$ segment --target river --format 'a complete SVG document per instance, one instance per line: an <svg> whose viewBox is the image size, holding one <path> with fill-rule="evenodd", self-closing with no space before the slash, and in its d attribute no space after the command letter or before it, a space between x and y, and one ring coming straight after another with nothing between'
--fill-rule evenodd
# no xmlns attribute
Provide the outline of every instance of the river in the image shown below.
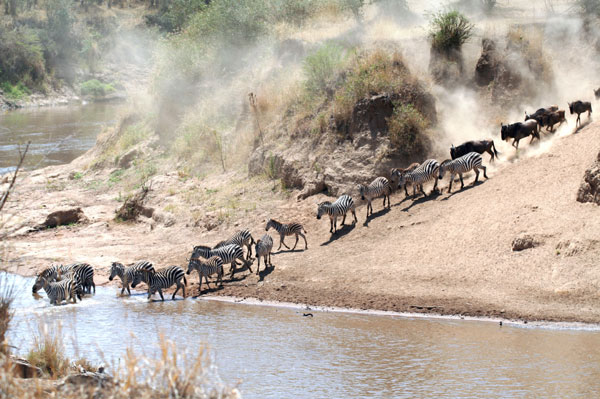
<svg viewBox="0 0 600 399"><path fill-rule="evenodd" d="M45 166L68 163L89 149L95 144L97 136L105 126L110 125L116 122L122 104L100 103L93 103L84 105L56 107L24 108L0 113L0 174L12 170L17 163L19 151L27 141L32 141L25 163L25 168L30 169L40 168Z"/></svg>
<svg viewBox="0 0 600 399"><path fill-rule="evenodd" d="M160 332L177 343L180 350L195 351L201 344L210 347L219 376L230 386L240 382L239 388L244 398L336 398L449 397L508 398L533 397L587 398L600 396L600 335L597 330L500 325L496 322L422 318L333 312L311 310L313 317L303 315L307 310L279 307L228 303L188 298L184 300L148 302L145 295L139 293L129 297L119 297L113 287L98 287L96 294L76 304L50 306L46 298L34 299L31 293L32 278L12 276L16 289L15 316L9 335L9 341L23 351L31 347L34 333L42 323L54 330L60 322L68 357L85 357L95 362L114 364L131 346L136 352L150 354L157 350Z"/></svg>

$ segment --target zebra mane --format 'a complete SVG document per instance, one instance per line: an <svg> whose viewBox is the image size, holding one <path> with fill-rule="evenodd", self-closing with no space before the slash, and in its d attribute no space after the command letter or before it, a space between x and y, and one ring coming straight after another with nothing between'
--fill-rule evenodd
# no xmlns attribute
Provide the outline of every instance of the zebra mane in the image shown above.
<svg viewBox="0 0 600 399"><path fill-rule="evenodd" d="M122 263L118 262L112 262L111 265L111 267L115 266L116 267L120 267L124 268L124 265Z"/></svg>
<svg viewBox="0 0 600 399"><path fill-rule="evenodd" d="M325 205L330 205L332 204L331 201L324 201L318 204L319 207Z"/></svg>
<svg viewBox="0 0 600 399"><path fill-rule="evenodd" d="M210 250L208 251L212 250L212 248L208 246L204 245L199 245L194 247L194 251L196 251L197 249L206 250Z"/></svg>
<svg viewBox="0 0 600 399"><path fill-rule="evenodd" d="M228 240L223 240L219 242L212 248L215 249L219 247L224 245Z"/></svg>
<svg viewBox="0 0 600 399"><path fill-rule="evenodd" d="M282 224L282 223L275 219L271 219L273 218L269 219L268 224L269 222L277 224Z"/></svg>
<svg viewBox="0 0 600 399"><path fill-rule="evenodd" d="M454 160L448 159L444 160L440 165L441 166L445 165L453 161Z"/></svg>

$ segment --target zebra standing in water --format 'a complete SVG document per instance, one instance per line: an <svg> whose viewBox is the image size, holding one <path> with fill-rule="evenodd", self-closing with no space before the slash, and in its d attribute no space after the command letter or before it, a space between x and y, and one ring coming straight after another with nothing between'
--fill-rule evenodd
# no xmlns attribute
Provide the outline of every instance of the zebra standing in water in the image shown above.
<svg viewBox="0 0 600 399"><path fill-rule="evenodd" d="M210 290L208 277L214 274L217 274L217 283L222 287L223 267L223 260L218 256L213 256L208 259L200 258L191 258L188 267L187 274L190 275L193 270L197 270L199 275L199 291L198 295L201 295L202 291L201 288L202 280L203 275L207 285Z"/></svg>
<svg viewBox="0 0 600 399"><path fill-rule="evenodd" d="M378 177L367 186L362 185L358 185L358 189L360 193L362 201L367 201L367 218L373 213L373 209L371 203L372 199L378 198L382 196L384 197L383 206L385 206L387 198L388 208L389 210L390 206L390 199L389 197L392 191L391 185L389 183L388 179L384 177Z"/></svg>
<svg viewBox="0 0 600 399"><path fill-rule="evenodd" d="M286 224L281 223L273 219L269 219L266 226L265 230L268 231L272 227L279 233L280 237L280 244L278 250L280 249L282 244L287 248L290 249L285 243L284 240L285 236L295 235L296 241L292 250L295 250L297 244L299 239L298 236L302 236L305 242L305 249L307 249L307 242L306 237L302 232L306 233L306 231L300 223L293 222Z"/></svg>
<svg viewBox="0 0 600 399"><path fill-rule="evenodd" d="M172 300L174 300L177 292L181 288L183 292L183 298L185 298L185 286L187 283L183 269L178 266L170 266L156 271L142 269L137 271L134 276L131 286L134 288L142 281L146 283L148 287L148 299L150 299L155 292L158 292L163 302L164 300L162 289L167 289L176 283L177 288L172 296ZM181 283L182 278L184 283Z"/></svg>
<svg viewBox="0 0 600 399"><path fill-rule="evenodd" d="M432 193L437 191L438 178L440 163L434 159L429 159L424 162L418 167L411 172L404 173L400 177L398 188L399 187L408 183L413 183L413 196L416 196L417 185L425 197L426 195L423 189L423 184L430 180L435 179L435 181Z"/></svg>
<svg viewBox="0 0 600 399"><path fill-rule="evenodd" d="M485 177L487 180L486 167L482 165L482 159L480 154L476 152L471 152L454 160L446 160L439 166L439 179L442 179L447 170L450 174L450 181L448 191L450 193L455 175L458 174L461 182L461 189L464 188L463 174L473 169L475 171L476 175L475 179L473 183L474 184L478 181L479 169L483 169Z"/></svg>
<svg viewBox="0 0 600 399"><path fill-rule="evenodd" d="M194 247L192 255L190 258L190 264L193 258L197 258L200 256L207 259L213 256L217 256L221 258L224 264L231 264L230 278L233 278L237 264L236 260L239 258L252 274L251 266L251 262L244 259L243 249L238 244L231 244L229 245L213 249L207 246L198 245ZM188 268L189 270L189 263Z"/></svg>
<svg viewBox="0 0 600 399"><path fill-rule="evenodd" d="M231 237L226 240L220 242L213 247L214 249L228 245L236 244L243 248L245 245L247 249L246 261L250 259L252 255L252 246L255 242L249 230L245 229L238 232Z"/></svg>
<svg viewBox="0 0 600 399"><path fill-rule="evenodd" d="M255 251L258 262L257 271L256 273L258 276L260 268L260 257L264 257L265 269L269 266L273 266L271 262L271 253L273 246L273 240L269 234L265 234L263 237L256 242Z"/></svg>
<svg viewBox="0 0 600 399"><path fill-rule="evenodd" d="M126 288L130 296L131 292L129 285L133 280L137 272L142 270L149 271L154 271L154 268L151 262L145 261L139 261L133 265L126 268L124 265L118 262L113 262L111 266L111 273L109 277L109 281L111 281L117 276L122 280L122 287L121 294L122 296Z"/></svg>
<svg viewBox="0 0 600 399"><path fill-rule="evenodd" d="M40 283L41 287L46 293L52 305L61 304L64 299L67 303L70 298L75 303L77 302L76 298L77 294L76 292L78 281L77 283L76 277L66 279L56 282L50 282L47 277L40 277Z"/></svg>
<svg viewBox="0 0 600 399"><path fill-rule="evenodd" d="M355 210L355 205L352 197L346 195L342 195L334 202L326 201L318 204L317 219L321 219L323 215L327 214L330 219L330 233L335 233L337 230L337 218L343 216L341 225L344 226L347 212L350 210L354 218L354 225L357 221Z"/></svg>
<svg viewBox="0 0 600 399"><path fill-rule="evenodd" d="M80 283L80 292L85 293L92 294L92 287L95 295L95 284L93 279L94 275L94 271L91 265L84 263L76 263L78 264L67 265L68 268L66 272L59 270L57 279L59 280L76 274Z"/></svg>

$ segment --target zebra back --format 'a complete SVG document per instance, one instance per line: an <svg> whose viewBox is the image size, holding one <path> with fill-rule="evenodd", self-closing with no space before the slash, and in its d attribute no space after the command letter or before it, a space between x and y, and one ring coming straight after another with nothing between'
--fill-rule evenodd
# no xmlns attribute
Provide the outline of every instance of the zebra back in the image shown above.
<svg viewBox="0 0 600 399"><path fill-rule="evenodd" d="M265 234L256 242L255 249L256 256L263 256L267 255L272 252L273 245L273 241L272 237L268 234Z"/></svg>
<svg viewBox="0 0 600 399"><path fill-rule="evenodd" d="M221 258L217 256L213 256L207 259L199 258L191 258L187 273L189 275L194 269L200 274L200 278L204 275L209 276L215 274L222 276L223 272L223 262Z"/></svg>
<svg viewBox="0 0 600 399"><path fill-rule="evenodd" d="M439 170L440 165L438 161L434 159L429 159L424 161L421 165L413 170L402 175L400 179L400 185L410 182L418 184L421 184L432 179L437 177Z"/></svg>
<svg viewBox="0 0 600 399"><path fill-rule="evenodd" d="M243 230L239 231L229 238L216 244L213 248L214 249L224 246L232 244L236 244L242 247L245 245L250 245L255 242L248 228Z"/></svg>
<svg viewBox="0 0 600 399"><path fill-rule="evenodd" d="M359 185L358 188L362 199L365 200L365 198L369 200L376 198L383 195L389 195L392 190L390 185L388 179L384 177L378 177L367 186Z"/></svg>
<svg viewBox="0 0 600 399"><path fill-rule="evenodd" d="M482 165L482 158L480 154L476 152L471 152L453 160L446 160L440 165L439 170L439 177L442 178L445 172L448 171L453 174L458 173L464 173L469 171L474 168Z"/></svg>
<svg viewBox="0 0 600 399"><path fill-rule="evenodd" d="M350 210L352 210L355 208L354 201L349 195L344 194L338 198L335 202L326 201L318 204L317 219L321 219L322 215L326 214L330 216L341 216L345 214Z"/></svg>
<svg viewBox="0 0 600 399"><path fill-rule="evenodd" d="M302 231L306 232L302 225L297 222L291 222L287 224L281 223L274 219L270 219L267 224L265 230L268 231L272 227L281 235L288 235L297 234Z"/></svg>

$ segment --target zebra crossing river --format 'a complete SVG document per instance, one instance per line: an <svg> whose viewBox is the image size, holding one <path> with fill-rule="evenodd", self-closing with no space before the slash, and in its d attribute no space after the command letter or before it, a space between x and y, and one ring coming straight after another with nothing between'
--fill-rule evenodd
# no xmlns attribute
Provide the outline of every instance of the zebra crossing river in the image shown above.
<svg viewBox="0 0 600 399"><path fill-rule="evenodd" d="M97 294L74 305L50 306L46 298L33 299L31 289L34 279L8 275L16 288L15 313L8 340L17 347L16 352L27 353L39 325L45 323L52 329L60 322L67 354L71 358L85 357L93 362L111 364L123 357L128 346L147 355L157 348L160 333L180 344L179 349L193 351L201 345L209 346L220 378L230 386L240 382L239 388L244 398L310 398L475 397L481 398L554 397L600 397L600 330L595 326L555 325L501 325L497 322L423 318L309 310L299 308L251 305L192 299L148 303L145 293L140 292L128 297L118 297L118 290L112 287L97 287Z"/></svg>

